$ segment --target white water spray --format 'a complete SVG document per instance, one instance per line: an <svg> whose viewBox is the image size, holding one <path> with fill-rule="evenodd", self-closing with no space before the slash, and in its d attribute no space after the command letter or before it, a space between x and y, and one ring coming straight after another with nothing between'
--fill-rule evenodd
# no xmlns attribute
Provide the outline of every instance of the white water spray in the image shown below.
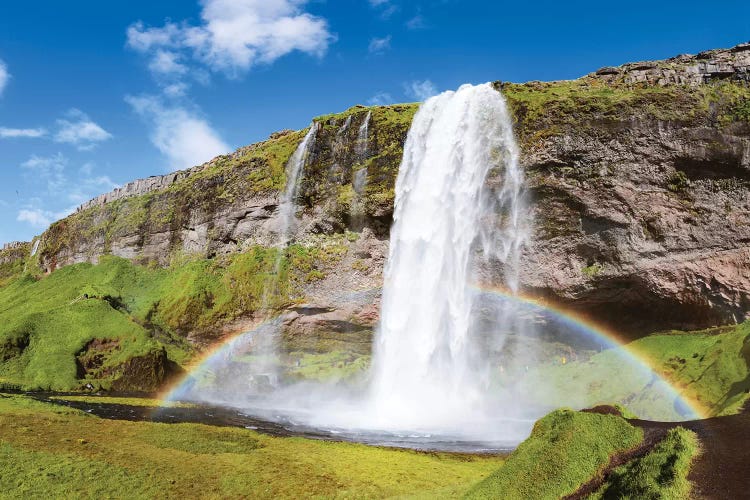
<svg viewBox="0 0 750 500"><path fill-rule="evenodd" d="M376 413L380 427L411 429L464 429L488 412L488 362L471 329L474 297L470 287L477 259L500 258L505 264L508 287L517 288L517 261L525 236L525 226L521 222L523 176L518 163L518 151L505 101L499 92L486 84L478 86L465 85L455 92L446 92L425 102L416 115L407 139L396 185L396 205L382 301L381 321L375 345L371 410ZM493 191L486 181L491 173L500 176L501 188ZM503 222L499 231L486 220L500 218Z"/></svg>

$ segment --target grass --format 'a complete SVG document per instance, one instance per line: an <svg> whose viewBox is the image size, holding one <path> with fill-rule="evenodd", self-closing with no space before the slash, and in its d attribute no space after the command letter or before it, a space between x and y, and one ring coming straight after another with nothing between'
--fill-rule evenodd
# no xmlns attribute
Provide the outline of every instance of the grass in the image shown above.
<svg viewBox="0 0 750 500"><path fill-rule="evenodd" d="M675 384L689 397L697 401L709 410L710 415L718 416L737 413L747 399L750 391L750 322L732 327L723 327L685 334L677 332L654 335L638 340L632 344L634 349L648 359L653 366L659 367L660 374Z"/></svg>
<svg viewBox="0 0 750 500"><path fill-rule="evenodd" d="M45 277L37 278L27 274L16 278L0 290L0 382L33 389L71 390L90 382L95 386L107 388L119 375L121 366L129 359L165 348L170 359L178 363L186 363L196 353L186 340L188 334L212 333L222 325L246 314L267 308L273 311L301 300L300 287L312 275L321 276L347 252L347 246L338 241L318 242L312 246L292 245L280 256L277 249L254 247L245 252L213 259L186 257L177 260L167 269L157 269L136 265L124 259L104 256L97 265L79 264L62 268ZM81 361L99 358L97 369L81 378L77 357ZM107 351L90 351L92 340L114 342ZM279 275L274 273L278 261Z"/></svg>
<svg viewBox="0 0 750 500"><path fill-rule="evenodd" d="M647 455L615 469L605 484L591 498L596 499L614 499L633 498L653 500L675 500L690 498L690 484L687 477L692 461L698 450L697 438L693 432L678 427L670 430L664 440L660 443Z"/></svg>
<svg viewBox="0 0 750 500"><path fill-rule="evenodd" d="M197 406L192 403L176 402L157 399L134 397L115 397L103 396L81 395L64 395L62 396L53 396L48 399L54 400L91 403L114 404L144 407L150 407L189 408Z"/></svg>
<svg viewBox="0 0 750 500"><path fill-rule="evenodd" d="M553 412L536 423L530 437L511 454L504 465L470 490L466 498L479 499L483 498L524 499L556 499L574 492L608 464L611 456L635 448L643 439L643 430L630 425L625 419L618 416L576 412L568 409L561 409Z"/></svg>
<svg viewBox="0 0 750 500"><path fill-rule="evenodd" d="M37 497L218 498L262 498L339 497L378 498L393 497L454 498L502 464L503 457L453 455L378 448L354 444L316 441L299 438L274 438L243 429L219 428L196 424L164 424L103 420L81 412L40 403L21 396L0 396L0 465L5 474L0 475L2 494L9 497Z"/></svg>
<svg viewBox="0 0 750 500"><path fill-rule="evenodd" d="M711 416L735 414L747 400L750 389L750 322L739 325L695 332L673 332L651 335L628 344L627 349L648 362L655 372L670 383L686 398L697 403ZM684 409L664 383L653 379L651 373L631 357L620 351L607 350L580 361L571 360L565 364L546 364L533 367L522 383L528 394L553 406L567 405L582 408L615 401L622 404L639 417L657 420L675 420ZM541 392L542 387L550 388Z"/></svg>
<svg viewBox="0 0 750 500"><path fill-rule="evenodd" d="M583 128L601 125L601 121L618 120L639 117L690 125L703 125L721 128L740 122L747 122L750 88L733 82L721 82L693 87L676 85L666 86L653 86L610 84L596 78L584 78L576 80L549 82L530 82L522 84L501 83L502 91L509 103L517 123L517 132L522 141L529 145L548 136L562 133L569 127Z"/></svg>

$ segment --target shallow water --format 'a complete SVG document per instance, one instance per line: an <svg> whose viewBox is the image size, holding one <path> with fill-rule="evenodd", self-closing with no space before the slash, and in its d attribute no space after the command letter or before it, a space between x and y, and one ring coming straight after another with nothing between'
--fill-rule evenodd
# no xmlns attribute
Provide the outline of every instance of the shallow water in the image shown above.
<svg viewBox="0 0 750 500"><path fill-rule="evenodd" d="M278 437L302 437L312 439L360 443L375 446L405 448L423 451L434 451L464 453L499 453L510 452L516 446L512 442L496 442L492 443L467 441L458 437L444 436L435 436L425 433L400 433L383 431L355 432L350 430L333 428L325 429L311 427L300 422L292 415L271 414L266 416L254 415L247 410L222 406L202 405L194 405L190 407L151 407L112 403L102 403L91 401L74 401L59 399L50 399L51 395L58 398L58 394L53 395L36 393L31 396L41 401L84 411L101 418L117 420L159 422L164 423L195 423L216 426L243 428Z"/></svg>

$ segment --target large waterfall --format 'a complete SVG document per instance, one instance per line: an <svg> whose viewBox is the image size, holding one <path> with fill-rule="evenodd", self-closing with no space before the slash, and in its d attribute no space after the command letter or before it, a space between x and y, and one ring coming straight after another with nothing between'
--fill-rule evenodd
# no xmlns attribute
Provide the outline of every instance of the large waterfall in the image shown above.
<svg viewBox="0 0 750 500"><path fill-rule="evenodd" d="M408 136L396 186L396 207L382 300L381 320L374 352L372 406L384 427L424 428L469 422L485 409L489 384L487 359L472 330L472 312L475 295L471 288L478 259L500 258L505 263L507 287L515 289L518 257L525 233L520 221L522 204L522 176L510 118L502 95L489 84L477 86L465 85L455 92L446 92L427 101L417 113ZM487 181L491 174L499 177L500 185L492 189ZM496 218L503 221L500 230L491 229Z"/></svg>
<svg viewBox="0 0 750 500"><path fill-rule="evenodd" d="M488 84L461 88L429 99L419 108L408 134L396 184L394 215L378 326L369 374L335 382L285 379L283 353L275 351L284 316L232 340L204 363L173 397L241 407L243 414L275 422L292 432L396 446L459 450L496 449L516 444L527 436L535 419L559 406L583 407L606 402L647 403L661 419L683 419L690 416L671 386L645 365L583 324L519 296L520 259L529 235L529 211L524 202L524 178L507 105L501 93ZM320 126L314 123L288 163L287 187L282 198L279 243L285 247L294 231L296 191ZM604 372L594 385L580 383L580 367L565 371L567 360L585 361L599 355L617 362L617 376ZM359 127L356 162L364 160L371 117L369 113ZM355 190L360 196L364 183Z"/></svg>

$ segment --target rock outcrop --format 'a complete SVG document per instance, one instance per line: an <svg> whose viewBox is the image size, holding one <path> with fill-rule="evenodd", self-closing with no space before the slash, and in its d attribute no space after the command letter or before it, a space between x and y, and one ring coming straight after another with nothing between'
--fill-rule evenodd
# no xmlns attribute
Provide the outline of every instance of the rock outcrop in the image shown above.
<svg viewBox="0 0 750 500"><path fill-rule="evenodd" d="M515 116L535 233L523 257L521 283L526 291L572 307L620 330L641 334L660 328L692 328L744 320L750 310L750 47L746 45L651 63L638 63L603 69L575 81L519 84L498 83ZM110 253L142 263L165 265L176 255L190 253L209 258L255 246L277 245L281 223L280 198L286 177L284 167L305 133L288 131L192 170L135 182L85 204L76 214L54 224L41 238L37 260L44 271L79 262L96 262L99 256ZM381 281L393 208L394 184L415 105L368 108L361 107L315 119L321 125L301 179L294 241L315 246L317 235L353 234L335 272L307 284L306 299L324 308L314 313L297 311L288 320L293 332L309 332L312 317L339 329L373 325L375 319L351 320L376 301ZM484 271L487 280L498 280L503 271L501 264ZM352 301L356 310L341 312Z"/></svg>
<svg viewBox="0 0 750 500"><path fill-rule="evenodd" d="M630 63L617 67L603 67L588 76L597 77L609 83L635 84L640 83L663 86L675 84L684 85L698 85L719 80L731 80L750 83L750 42L727 49L720 49L704 51L696 55L681 55L662 61L650 61Z"/></svg>

